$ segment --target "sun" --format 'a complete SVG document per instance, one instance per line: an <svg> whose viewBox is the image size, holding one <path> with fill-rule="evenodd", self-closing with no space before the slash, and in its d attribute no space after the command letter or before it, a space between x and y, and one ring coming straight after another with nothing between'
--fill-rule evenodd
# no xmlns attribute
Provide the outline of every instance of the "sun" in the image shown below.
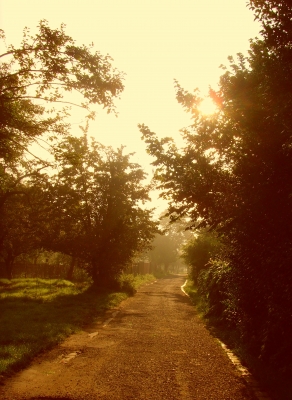
<svg viewBox="0 0 292 400"><path fill-rule="evenodd" d="M206 115L211 115L215 113L218 109L217 106L213 100L209 97L205 97L200 103L198 106L198 110L201 114Z"/></svg>

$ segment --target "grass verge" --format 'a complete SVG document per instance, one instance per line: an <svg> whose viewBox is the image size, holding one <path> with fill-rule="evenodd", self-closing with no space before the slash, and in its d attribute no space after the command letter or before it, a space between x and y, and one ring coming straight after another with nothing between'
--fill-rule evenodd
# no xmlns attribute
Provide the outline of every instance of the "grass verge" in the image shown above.
<svg viewBox="0 0 292 400"><path fill-rule="evenodd" d="M204 299L200 296L196 287L194 286L192 281L188 279L185 286L184 287L185 292L188 294L199 315L202 319L205 319L205 316L207 312L207 305L204 301Z"/></svg>
<svg viewBox="0 0 292 400"><path fill-rule="evenodd" d="M69 335L79 330L85 325L92 322L96 316L108 309L113 308L128 297L129 293L124 291L98 294L87 284L75 285L68 281L63 280L31 279L17 279L11 280L0 279L0 374L5 375L23 368L39 353L50 348L63 340ZM151 275L146 276L128 277L135 289L143 284L156 279Z"/></svg>

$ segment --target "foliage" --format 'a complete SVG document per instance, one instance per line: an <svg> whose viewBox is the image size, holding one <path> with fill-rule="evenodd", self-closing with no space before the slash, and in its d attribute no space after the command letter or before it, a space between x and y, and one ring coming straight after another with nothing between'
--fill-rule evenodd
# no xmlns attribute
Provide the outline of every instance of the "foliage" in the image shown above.
<svg viewBox="0 0 292 400"><path fill-rule="evenodd" d="M86 136L79 139L68 135L69 126L66 121L70 106L82 107L88 115L84 134L88 128L88 119L95 117L90 108L91 103L101 105L110 112L115 111L113 100L123 91L123 75L112 68L110 57L93 51L93 46L77 46L74 40L64 32L64 24L58 29L50 29L46 21L41 21L38 27L39 31L34 37L25 28L21 47L8 46L6 53L0 56L4 60L0 69L1 136L0 143L1 164L0 169L0 256L6 260L7 277L11 278L13 260L18 255L36 248L43 248L64 253L72 257L72 267L76 258L83 261L95 282L106 284L113 283L119 274L135 253L147 247L156 229L156 225L151 219L151 211L140 207L148 198L148 188L143 186L144 173L139 166L129 161L130 155L124 156L122 148L117 151L95 142L88 144ZM54 159L48 163L33 154L30 145L45 140L50 140L51 153ZM61 141L60 135L66 136Z"/></svg>
<svg viewBox="0 0 292 400"><path fill-rule="evenodd" d="M207 304L207 316L216 316L217 318L234 325L238 319L238 315L236 313L236 306L232 295L234 294L232 290L231 267L226 262L219 260L211 260L206 268L200 274L198 280L198 288L199 292L204 298Z"/></svg>
<svg viewBox="0 0 292 400"><path fill-rule="evenodd" d="M208 305L206 302L205 297L199 294L197 285L194 285L194 282L191 280L189 278L184 286L184 290L189 297L192 303L195 307L197 312L202 319L204 319L205 318L208 311Z"/></svg>
<svg viewBox="0 0 292 400"><path fill-rule="evenodd" d="M248 56L238 55L237 60L229 57L229 67L221 77L218 91L210 90L210 96L217 105L217 112L210 116L201 115L197 107L201 100L199 93L188 93L176 83L177 99L192 116L194 124L182 131L186 145L180 150L170 138L158 139L145 124L140 126L149 154L155 157L156 177L159 188L163 190L162 196L169 199L169 213L173 219L187 217L191 219L193 227L210 227L223 236L228 247L224 259L231 265L236 294L236 306L240 311L239 328L243 334L243 340L253 342L251 347L254 354L287 374L292 374L291 360L287 356L292 351L289 333L292 329L292 274L291 269L292 247L292 194L291 177L292 173L291 116L292 97L291 40L291 5L286 1L251 1L250 5L263 24L262 39L252 39ZM213 273L206 271L206 279L213 280Z"/></svg>
<svg viewBox="0 0 292 400"><path fill-rule="evenodd" d="M143 205L148 199L148 187L142 184L145 174L139 165L130 162L130 155L123 155L123 147L116 151L92 140L90 145L86 136L80 138L68 137L59 143L54 150L54 154L57 165L57 172L49 178L46 193L47 210L44 221L46 226L41 245L49 250L58 251L80 259L87 263L88 271L96 284L107 286L111 284L115 285L118 276L137 253L148 247L157 228L157 224L151 219L153 211L145 209Z"/></svg>
<svg viewBox="0 0 292 400"><path fill-rule="evenodd" d="M65 34L64 25L57 29L51 29L45 21L40 21L36 35L32 36L27 28L24 29L22 42L19 47L8 46L6 52L0 55L1 60L0 71L0 255L6 262L6 275L11 278L13 258L25 251L29 251L36 243L42 230L40 222L43 218L39 213L36 218L35 209L41 210L38 204L42 203L47 177L43 171L53 164L34 155L31 144L50 145L45 141L67 134L70 127L66 119L69 115L71 105L84 109L87 121L95 115L90 109L90 104L97 104L107 108L108 112L115 111L113 99L119 95L123 89L123 75L111 67L111 57L93 51L93 46L78 46L72 38ZM0 30L0 39L5 42L4 32Z"/></svg>
<svg viewBox="0 0 292 400"><path fill-rule="evenodd" d="M217 256L222 246L217 237L212 233L203 230L196 236L192 239L182 248L182 252L181 256L187 265L190 266L190 277L196 286L198 283L198 278L202 270L208 268L208 263L210 259Z"/></svg>
<svg viewBox="0 0 292 400"><path fill-rule="evenodd" d="M96 104L103 105L109 112L114 110L113 98L119 95L123 89L122 79L123 75L114 70L110 64L111 58L93 51L93 46L77 46L72 38L64 33L64 24L58 29L50 29L46 21L41 21L38 26L39 30L35 37L31 36L28 29L24 29L23 40L19 48L9 45L5 53L0 56L3 60L0 67L0 158L1 162L0 169L1 187L0 206L17 188L17 184L26 177L38 173L37 162L41 162L40 168L49 164L34 156L34 161L26 159L31 152L28 147L33 141L45 134L52 136L68 133L69 125L64 121L69 114L68 104L73 105L89 111L89 104ZM75 93L76 102L69 101L72 97L72 92ZM95 113L91 112L87 118L93 118ZM66 108L59 108L57 104L62 104ZM1 40L5 39L3 30Z"/></svg>
<svg viewBox="0 0 292 400"><path fill-rule="evenodd" d="M213 335L228 346L232 351L241 361L242 365L246 366L259 383L262 389L271 396L274 400L287 400L291 398L292 393L291 382L289 378L285 377L281 371L272 367L261 359L252 355L248 343L242 342L241 334L238 330L234 329L234 324L238 324L239 318L238 316L229 319L230 313L224 316L219 313L210 312L208 296L197 288L190 279L183 288L189 296L199 315ZM233 317L238 310L232 308L235 303L223 300L223 304L225 309L225 313L233 309ZM230 297L229 288L226 296ZM227 316L227 322L225 318Z"/></svg>
<svg viewBox="0 0 292 400"><path fill-rule="evenodd" d="M262 23L263 27L261 33L265 39L270 48L275 48L282 47L292 43L292 12L291 5L289 0L250 0L249 8L254 12L256 18Z"/></svg>
<svg viewBox="0 0 292 400"><path fill-rule="evenodd" d="M74 103L85 109L89 110L89 104L97 104L102 105L110 111L114 111L113 97L118 96L123 89L122 74L112 69L110 56L103 56L98 52L93 52L93 46L77 46L74 40L65 33L63 23L59 29L52 29L48 26L47 21L43 20L38 25L39 32L35 36L31 35L28 28L24 29L22 42L19 48L9 45L5 53L0 56L3 60L0 71L1 135L1 151L0 156L8 160L22 152L34 138L48 132L52 134L61 134L66 132L68 127L63 121L68 112L68 109L59 110L49 109L45 105L55 103L74 104L66 93L76 92L85 100L81 103ZM5 39L3 30L1 39ZM53 112L53 116L47 115Z"/></svg>
<svg viewBox="0 0 292 400"><path fill-rule="evenodd" d="M26 196L14 195L10 202L5 204L0 225L2 230L1 235L1 250L0 257L5 261L5 274L10 280L12 277L12 265L16 257L25 252L29 251L32 246L33 246L34 240L33 230L29 218L29 209Z"/></svg>

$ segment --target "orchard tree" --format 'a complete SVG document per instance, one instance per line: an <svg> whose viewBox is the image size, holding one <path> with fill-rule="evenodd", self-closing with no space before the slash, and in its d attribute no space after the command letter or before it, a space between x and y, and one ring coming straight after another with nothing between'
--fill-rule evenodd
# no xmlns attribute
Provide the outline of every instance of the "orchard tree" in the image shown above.
<svg viewBox="0 0 292 400"><path fill-rule="evenodd" d="M18 185L29 175L35 174L49 164L31 153L29 146L37 140L47 139L66 134L70 128L66 119L70 111L70 106L83 108L88 118L94 118L94 112L90 110L90 104L99 104L110 112L115 110L113 99L119 96L123 89L123 75L112 68L111 63L112 59L108 56L103 56L98 52L93 52L93 45L87 46L78 46L72 38L64 33L64 24L58 29L51 29L44 20L39 23L38 33L33 36L29 33L29 29L24 28L22 44L18 47L8 46L6 52L0 55L1 62L0 69L0 218L4 203L10 199L13 194L19 192ZM1 40L6 38L1 30Z"/></svg>
<svg viewBox="0 0 292 400"><path fill-rule="evenodd" d="M1 242L0 251L0 258L4 263L4 270L0 274L8 279L12 279L13 275L12 270L14 261L16 257L31 250L35 242L34 230L33 230L29 216L31 210L27 196L28 193L24 194L26 192L28 192L27 188L23 188L23 193L12 197L10 201L5 203L3 216L0 223L1 229L0 244Z"/></svg>
<svg viewBox="0 0 292 400"><path fill-rule="evenodd" d="M89 144L86 135L81 138L67 137L55 147L54 154L57 163L58 173L51 177L50 188L48 192L48 202L50 210L47 215L47 236L43 244L49 249L62 252L87 262L89 271L94 281L97 285L106 287L115 285L117 276L122 272L137 252L141 252L149 246L157 229L157 225L152 219L152 211L147 209L142 205L149 199L148 195L149 187L143 185L145 174L139 165L130 162L130 155L123 155L123 147L115 151L110 147L106 147L94 141Z"/></svg>
<svg viewBox="0 0 292 400"><path fill-rule="evenodd" d="M2 212L2 217L0 221L0 257L4 263L4 271L0 274L11 280L13 276L13 268L14 260L19 256L30 252L40 247L43 228L42 222L43 216L40 211L45 212L44 204L43 187L40 189L43 183L38 176L34 176L18 185L18 190L9 199L9 201L4 202Z"/></svg>
<svg viewBox="0 0 292 400"><path fill-rule="evenodd" d="M37 32L33 37L27 28L24 29L22 44L18 47L10 45L0 57L0 171L0 253L8 250L6 233L15 225L17 217L13 215L13 205L28 195L27 185L45 179L43 172L46 167L52 167L50 163L33 154L30 145L36 142L43 143L43 140L49 140L67 134L70 127L66 119L69 115L71 107L83 108L87 119L94 117L94 112L89 108L93 104L101 105L110 112L115 112L113 99L119 96L123 89L123 75L114 69L111 64L111 58L93 50L93 45L87 46L78 46L72 38L65 33L65 26L61 25L60 29L51 29L45 21L40 21ZM5 41L4 31L0 31L0 40ZM14 195L18 198L13 200Z"/></svg>

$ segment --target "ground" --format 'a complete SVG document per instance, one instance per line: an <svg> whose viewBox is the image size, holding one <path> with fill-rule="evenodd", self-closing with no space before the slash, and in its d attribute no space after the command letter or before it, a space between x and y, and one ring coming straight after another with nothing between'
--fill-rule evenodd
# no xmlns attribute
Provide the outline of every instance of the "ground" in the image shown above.
<svg viewBox="0 0 292 400"><path fill-rule="evenodd" d="M112 310L82 331L70 337L54 349L36 358L28 368L8 379L0 389L0 398L4 400L45 399L84 400L143 400L251 400L255 398L240 374L230 360L218 341L211 335L197 315L189 299L180 289L186 278L178 276L170 279L163 279L140 289L136 295L123 302L118 309Z"/></svg>

